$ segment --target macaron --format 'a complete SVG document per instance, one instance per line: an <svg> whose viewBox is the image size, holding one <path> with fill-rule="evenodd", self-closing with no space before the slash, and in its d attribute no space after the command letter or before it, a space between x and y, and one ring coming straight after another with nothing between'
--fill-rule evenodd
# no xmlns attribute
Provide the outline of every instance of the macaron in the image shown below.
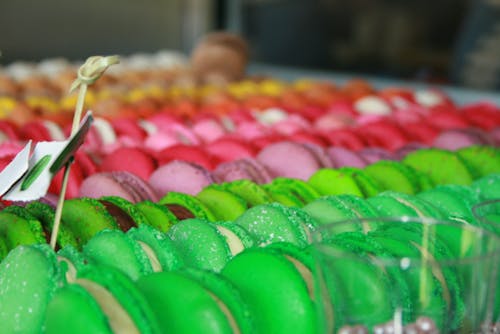
<svg viewBox="0 0 500 334"><path fill-rule="evenodd" d="M232 221L236 219L247 210L248 207L246 201L240 196L232 192L224 190L218 187L211 187L209 186L200 191L196 196L214 215L217 220L226 221Z"/></svg>
<svg viewBox="0 0 500 334"><path fill-rule="evenodd" d="M369 203L362 198L354 195L344 194L345 195L325 196L320 198L304 206L303 210L313 218L319 225L319 226L332 223L337 223L346 220L360 218L377 217L379 214ZM367 231L371 228L363 222L358 225L352 225L353 230L363 230ZM339 228L344 228L348 225L338 225Z"/></svg>
<svg viewBox="0 0 500 334"><path fill-rule="evenodd" d="M336 169L322 168L313 173L308 180L308 182L320 195L327 195L350 194L362 197L364 195L358 184L354 178L350 173L342 172Z"/></svg>
<svg viewBox="0 0 500 334"><path fill-rule="evenodd" d="M106 209L105 205L99 202L98 200L90 198L79 198L65 201L62 213L62 221L65 226L74 235L79 247L81 247L85 244L98 232L105 229L119 229L119 226L114 218Z"/></svg>
<svg viewBox="0 0 500 334"><path fill-rule="evenodd" d="M264 248L253 248L240 253L227 263L221 273L239 290L242 298L247 304L254 319L255 332L264 333L313 333L319 331L317 313L317 307L311 286L310 276L304 274L303 269L305 265L296 260L291 260L276 249ZM292 312L293 317L289 317Z"/></svg>
<svg viewBox="0 0 500 334"><path fill-rule="evenodd" d="M174 245L170 238L164 233L148 225L140 225L139 227L130 229L127 233L127 235L140 245L142 249L148 257L154 272L175 270L184 266L184 262L181 257L178 250Z"/></svg>
<svg viewBox="0 0 500 334"><path fill-rule="evenodd" d="M147 217L130 202L120 197L116 196L105 196L98 199L99 202L105 206L107 211L111 214L117 223L120 229L124 232L128 231L130 228L149 223Z"/></svg>
<svg viewBox="0 0 500 334"><path fill-rule="evenodd" d="M206 219L210 221L216 221L217 219L215 215L211 211L208 207L197 198L188 194L176 192L169 192L164 197L160 199L159 204L164 205L180 220L191 218L199 218Z"/></svg>
<svg viewBox="0 0 500 334"><path fill-rule="evenodd" d="M338 171L347 174L353 178L356 182L364 197L369 197L374 196L382 190L377 180L368 174L362 169L357 168L353 167L343 167L338 169Z"/></svg>
<svg viewBox="0 0 500 334"><path fill-rule="evenodd" d="M426 173L436 185L443 184L451 184L468 185L473 182L473 173L465 161L457 155L451 152L439 149L424 149L410 153L403 159L403 163L419 171Z"/></svg>
<svg viewBox="0 0 500 334"><path fill-rule="evenodd" d="M323 167L321 163L313 153L302 144L286 141L282 141L267 146L258 153L256 157L258 161L262 163L270 172L273 177L279 177L277 176L296 178L306 180L319 169Z"/></svg>
<svg viewBox="0 0 500 334"><path fill-rule="evenodd" d="M136 286L145 298L156 316L162 333L219 333L223 334L238 333L252 333L253 329L251 314L236 289L226 278L211 272L199 272L191 269L187 271L176 271L157 273L143 277L136 282Z"/></svg>
<svg viewBox="0 0 500 334"><path fill-rule="evenodd" d="M338 168L347 166L352 167L362 168L367 165L367 161L363 157L353 150L346 148L338 146L332 146L326 149L333 164L333 167Z"/></svg>
<svg viewBox="0 0 500 334"><path fill-rule="evenodd" d="M477 194L482 201L487 200L500 198L500 173L494 173L483 177L477 180L472 183L471 187Z"/></svg>
<svg viewBox="0 0 500 334"><path fill-rule="evenodd" d="M179 160L192 163L203 167L208 170L212 170L216 165L215 159L207 152L200 147L191 145L181 144L177 144L166 148L157 153L156 157L160 166L167 164L172 161Z"/></svg>
<svg viewBox="0 0 500 334"><path fill-rule="evenodd" d="M381 216L414 216L424 218L445 219L446 215L445 209L423 199L417 196L393 191L386 191L367 201L375 206Z"/></svg>
<svg viewBox="0 0 500 334"><path fill-rule="evenodd" d="M0 228L2 232L0 240L0 257L3 258L7 255L9 251L20 245L28 245L42 243L46 243L47 240L41 224L33 215L19 207L13 207L10 209L5 209L0 212Z"/></svg>
<svg viewBox="0 0 500 334"><path fill-rule="evenodd" d="M286 241L302 247L307 245L310 241L310 231L314 229L314 225L305 220L292 209L278 203L272 203L253 207L247 210L233 222L239 225L245 229L255 238L256 242L259 246L266 245L275 242Z"/></svg>
<svg viewBox="0 0 500 334"><path fill-rule="evenodd" d="M246 142L235 138L225 137L227 138L220 138L216 140L209 143L205 144L204 148L210 155L214 157L219 161L230 161L249 157L253 157L257 152L256 148L253 147L250 142Z"/></svg>
<svg viewBox="0 0 500 334"><path fill-rule="evenodd" d="M212 185L212 187L224 189L235 194L245 200L248 207L254 206L267 203L272 202L271 196L259 185L250 180L244 179L236 180L230 182L226 182L218 185Z"/></svg>
<svg viewBox="0 0 500 334"><path fill-rule="evenodd" d="M100 164L100 168L102 172L122 171L126 171L134 174L140 177L144 180L148 180L150 176L155 170L157 168L157 164L153 157L142 150L134 147L121 147L104 156Z"/></svg>
<svg viewBox="0 0 500 334"><path fill-rule="evenodd" d="M120 271L125 274L133 280L137 280L141 276L151 273L154 271L159 271L158 267L153 268L154 261L152 262L140 244L125 233L119 230L104 230L99 232L88 241L83 247L82 253L87 261L91 263L112 267Z"/></svg>
<svg viewBox="0 0 500 334"><path fill-rule="evenodd" d="M63 280L55 254L46 243L45 245L24 245L14 248L0 264L0 319L2 323L2 331L6 333L33 333L42 332L47 306L53 297L56 290Z"/></svg>
<svg viewBox="0 0 500 334"><path fill-rule="evenodd" d="M248 179L258 184L262 184L270 182L272 179L270 172L262 163L253 158L246 158L225 162L218 165L213 172L214 179L218 182L229 182L242 179Z"/></svg>
<svg viewBox="0 0 500 334"><path fill-rule="evenodd" d="M109 267L93 265L88 265L79 271L75 281L58 289L48 305L44 325L45 333L58 333L70 331L74 333L145 333L155 334L160 332L155 314L142 294L128 277L115 269Z"/></svg>
<svg viewBox="0 0 500 334"><path fill-rule="evenodd" d="M171 191L184 193L194 195L201 191L205 187L213 183L214 179L209 171L200 165L185 161L175 160L161 166L150 175L149 182L151 185L160 196L163 196Z"/></svg>
<svg viewBox="0 0 500 334"><path fill-rule="evenodd" d="M194 218L184 220L173 226L167 233L173 244L177 249L186 266L220 272L227 262L234 256L233 251L241 252L247 245L243 244L250 239L241 240L237 235L227 228L202 219ZM229 244L233 245L232 249Z"/></svg>
<svg viewBox="0 0 500 334"><path fill-rule="evenodd" d="M364 172L376 180L383 190L391 190L410 194L414 194L420 191L420 187L417 176L412 167L398 162L385 160L381 160L364 168Z"/></svg>
<svg viewBox="0 0 500 334"><path fill-rule="evenodd" d="M280 177L273 179L273 181L267 185L267 189L271 188L275 188L277 190L282 190L283 192L287 192L299 199L302 204L304 205L320 197L320 193L309 183L305 181L299 179Z"/></svg>
<svg viewBox="0 0 500 334"><path fill-rule="evenodd" d="M136 175L126 171L113 171L115 172L98 173L86 178L83 182L79 190L78 197L86 197L99 198L105 196L119 196L133 203L146 200L157 201L159 197L155 190L145 181Z"/></svg>
<svg viewBox="0 0 500 334"><path fill-rule="evenodd" d="M489 146L468 146L470 147L465 147L458 150L457 153L460 158L466 161L468 165L473 167L473 170L477 172L477 175L473 175L477 177L477 178L489 175L495 173L500 173L500 151L497 147Z"/></svg>
<svg viewBox="0 0 500 334"><path fill-rule="evenodd" d="M148 201L143 201L135 204L135 208L139 211L146 217L147 221L147 225L151 226L158 230L162 232L166 232L172 225L178 222L178 219L172 211L167 208L169 207L154 202Z"/></svg>

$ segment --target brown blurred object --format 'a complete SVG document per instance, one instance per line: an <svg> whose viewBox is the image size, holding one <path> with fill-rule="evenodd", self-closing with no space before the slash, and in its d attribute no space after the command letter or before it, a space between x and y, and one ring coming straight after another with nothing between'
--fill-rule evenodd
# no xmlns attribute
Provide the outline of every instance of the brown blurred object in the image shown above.
<svg viewBox="0 0 500 334"><path fill-rule="evenodd" d="M230 82L240 80L245 76L249 55L249 50L247 42L241 36L226 32L214 32L207 35L200 41L191 54L191 64L192 70L196 78L200 83L205 84L224 85Z"/></svg>

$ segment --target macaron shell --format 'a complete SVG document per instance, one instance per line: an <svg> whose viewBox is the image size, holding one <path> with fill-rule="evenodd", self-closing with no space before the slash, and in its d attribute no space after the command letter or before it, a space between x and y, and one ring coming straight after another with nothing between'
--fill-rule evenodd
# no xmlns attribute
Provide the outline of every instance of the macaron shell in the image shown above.
<svg viewBox="0 0 500 334"><path fill-rule="evenodd" d="M478 177L482 177L491 174L496 173L500 173L500 151L497 147L487 146L470 146L458 150L457 152L460 158L466 161L470 165L478 172Z"/></svg>
<svg viewBox="0 0 500 334"><path fill-rule="evenodd" d="M226 316L220 307L215 296L195 280L187 277L177 272L162 272L143 277L136 282L136 285L146 299L154 313L162 333L201 333L216 333L227 334L234 333Z"/></svg>
<svg viewBox="0 0 500 334"><path fill-rule="evenodd" d="M238 288L244 301L248 304L249 309L254 316L256 333L313 333L318 331L315 305L312 299L311 292L299 271L286 257L275 252L260 248L252 248L233 258L223 269L222 274ZM290 318L290 314L295 315Z"/></svg>
<svg viewBox="0 0 500 334"><path fill-rule="evenodd" d="M381 160L364 168L365 173L376 179L379 185L381 185L384 190L392 190L409 194L416 194L420 189L416 175L412 174L413 169L410 167L394 161Z"/></svg>
<svg viewBox="0 0 500 334"><path fill-rule="evenodd" d="M380 192L381 188L379 185L377 180L369 175L370 174L365 173L363 169L359 169L354 167L342 167L337 171L347 174L353 178L356 182L364 197L369 197L374 196Z"/></svg>
<svg viewBox="0 0 500 334"><path fill-rule="evenodd" d="M89 292L79 285L71 284L58 289L48 306L44 323L45 330L44 333L51 334L56 334L70 331L71 333L78 334L94 333L109 334L113 333L105 316L97 303L90 294Z"/></svg>
<svg viewBox="0 0 500 334"><path fill-rule="evenodd" d="M9 251L20 245L28 245L32 244L45 243L46 241L40 222L36 220L28 220L19 216L16 214L5 211L0 211L0 229L2 232L1 236L6 247L7 251ZM7 254L1 254L5 256Z"/></svg>
<svg viewBox="0 0 500 334"><path fill-rule="evenodd" d="M247 210L247 204L243 198L234 193L213 187L206 187L195 196L216 216L217 220L231 221L236 219Z"/></svg>
<svg viewBox="0 0 500 334"><path fill-rule="evenodd" d="M225 238L215 225L206 220L193 218L181 221L172 227L167 234L178 251L187 266L219 272L222 269L232 256L229 246Z"/></svg>
<svg viewBox="0 0 500 334"><path fill-rule="evenodd" d="M344 173L334 169L319 169L309 178L308 183L317 191L322 195L329 195L350 194L362 197L363 195L362 191L353 177L346 173Z"/></svg>
<svg viewBox="0 0 500 334"><path fill-rule="evenodd" d="M153 269L150 261L144 251L137 242L126 234L118 230L103 230L91 238L83 247L83 255L89 262L109 266L121 271L133 280L137 280L140 277L146 274L152 273Z"/></svg>
<svg viewBox="0 0 500 334"><path fill-rule="evenodd" d="M62 214L62 220L67 227L74 235L80 248L86 243L98 232L105 229L118 229L118 225L111 215L106 210L103 204L94 199L88 198L66 200L65 202Z"/></svg>
<svg viewBox="0 0 500 334"><path fill-rule="evenodd" d="M128 231L127 235L137 242L143 244L140 246L146 245L151 250L161 266L161 271L168 271L180 268L184 266L184 261L182 260L178 250L174 245L171 239L164 233L154 228L147 225L142 225L137 228L133 228Z"/></svg>
<svg viewBox="0 0 500 334"><path fill-rule="evenodd" d="M217 219L210 209L197 198L188 194L176 192L170 192L162 198L159 202L159 204L167 205L167 208L169 204L178 205L185 208L191 212L196 218L206 219L210 221L216 221Z"/></svg>
<svg viewBox="0 0 500 334"><path fill-rule="evenodd" d="M249 207L267 203L271 202L272 200L271 196L260 186L252 181L243 179L241 180L236 180L231 182L227 182L220 185L223 188L237 195L244 199Z"/></svg>
<svg viewBox="0 0 500 334"><path fill-rule="evenodd" d="M481 178L475 181L470 187L474 190L481 200L495 199L500 198L500 173L495 173Z"/></svg>
<svg viewBox="0 0 500 334"><path fill-rule="evenodd" d="M141 212L145 216L147 220L147 225L151 226L158 230L163 232L167 232L170 227L174 224L178 222L177 218L166 206L162 205L149 201L143 201L135 204L135 208Z"/></svg>
<svg viewBox="0 0 500 334"><path fill-rule="evenodd" d="M123 198L116 196L105 196L98 199L102 203L108 202L116 206L129 216L137 226L144 224L148 224L149 221L145 215L143 215L141 211L137 209L135 205Z"/></svg>
<svg viewBox="0 0 500 334"><path fill-rule="evenodd" d="M464 160L451 152L437 149L427 149L425 150L420 150L410 153L404 158L403 162L417 170L428 174L436 185L441 184L451 184L468 185L473 182L473 175L464 162Z"/></svg>
<svg viewBox="0 0 500 334"><path fill-rule="evenodd" d="M150 175L149 182L161 197L171 191L179 192L194 195L201 191L205 187L214 182L212 175L202 166L187 162L176 160L164 165L163 165Z"/></svg>
<svg viewBox="0 0 500 334"><path fill-rule="evenodd" d="M0 318L2 325L2 333L36 333L41 332L47 306L61 280L55 254L48 245L36 245L32 246L20 246L14 249L0 264Z"/></svg>
<svg viewBox="0 0 500 334"><path fill-rule="evenodd" d="M40 221L46 231L52 231L54 220L55 222L55 210L49 205L42 202L37 201L33 201L26 205L26 209ZM72 246L77 247L77 243L75 238L67 228L63 221L60 225L58 233L57 240L58 247L62 248L68 245Z"/></svg>
<svg viewBox="0 0 500 334"><path fill-rule="evenodd" d="M271 184L277 187L290 192L305 204L306 204L322 196L307 182L302 180L282 177L278 177L273 180Z"/></svg>
<svg viewBox="0 0 500 334"><path fill-rule="evenodd" d="M285 206L278 203L271 203L250 208L236 220L234 222L247 230L256 239L258 246L266 245L274 242L285 241L301 246L304 246L308 244L307 230L308 226L304 225L302 220L298 218L294 211L290 210Z"/></svg>

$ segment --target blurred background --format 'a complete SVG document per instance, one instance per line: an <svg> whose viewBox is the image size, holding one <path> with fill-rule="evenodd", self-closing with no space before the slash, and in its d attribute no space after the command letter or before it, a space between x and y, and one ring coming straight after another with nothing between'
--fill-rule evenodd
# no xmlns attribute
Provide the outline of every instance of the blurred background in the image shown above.
<svg viewBox="0 0 500 334"><path fill-rule="evenodd" d="M487 90L500 89L500 0L140 0L88 0L84 1L62 0L0 0L0 64L4 65L17 60L39 60L50 57L65 57L73 60L85 58L89 55L118 53L126 55L138 52L153 52L162 49L178 50L188 54L201 36L212 30L228 30L239 33L249 41L253 63L391 78L425 82L449 84Z"/></svg>

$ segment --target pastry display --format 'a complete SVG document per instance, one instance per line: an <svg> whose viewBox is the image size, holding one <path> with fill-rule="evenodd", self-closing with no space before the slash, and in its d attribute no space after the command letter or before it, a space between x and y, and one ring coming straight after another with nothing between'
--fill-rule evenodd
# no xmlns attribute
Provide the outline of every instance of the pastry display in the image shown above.
<svg viewBox="0 0 500 334"><path fill-rule="evenodd" d="M476 217L472 207L500 197L500 107L480 101L460 106L439 89L377 88L364 80L352 80L342 84L311 79L288 82L271 77L259 78L245 76L250 51L245 41L229 33L213 33L202 39L189 58L166 52L123 57L121 65L113 68L86 93L85 104L95 117L89 131L74 156L66 179L63 169L55 175L45 196L29 202L2 199L0 215L0 322L4 333L323 333L464 333L468 331L495 333L500 327L500 284L485 269L482 284L490 290L475 297L485 303L479 313L468 293L473 286L471 269L444 265L454 259L500 263L500 228ZM17 63L0 68L0 170L6 167L28 143L62 141L73 132L71 126L77 95L65 93L77 71L76 65L59 58L37 63ZM402 261L429 259L438 265L405 271L376 261L390 258ZM412 224L412 219L444 221L463 229L458 233L451 228ZM344 254L332 263L322 261L317 252L325 247L332 254ZM375 219L407 219L408 225L381 226ZM49 247L59 207L62 211L55 246ZM477 231L485 239L483 247L464 230ZM372 219L344 225L331 223L355 219ZM478 247L486 256L474 257ZM57 203L62 192L66 200ZM335 276L323 273L331 268Z"/></svg>

